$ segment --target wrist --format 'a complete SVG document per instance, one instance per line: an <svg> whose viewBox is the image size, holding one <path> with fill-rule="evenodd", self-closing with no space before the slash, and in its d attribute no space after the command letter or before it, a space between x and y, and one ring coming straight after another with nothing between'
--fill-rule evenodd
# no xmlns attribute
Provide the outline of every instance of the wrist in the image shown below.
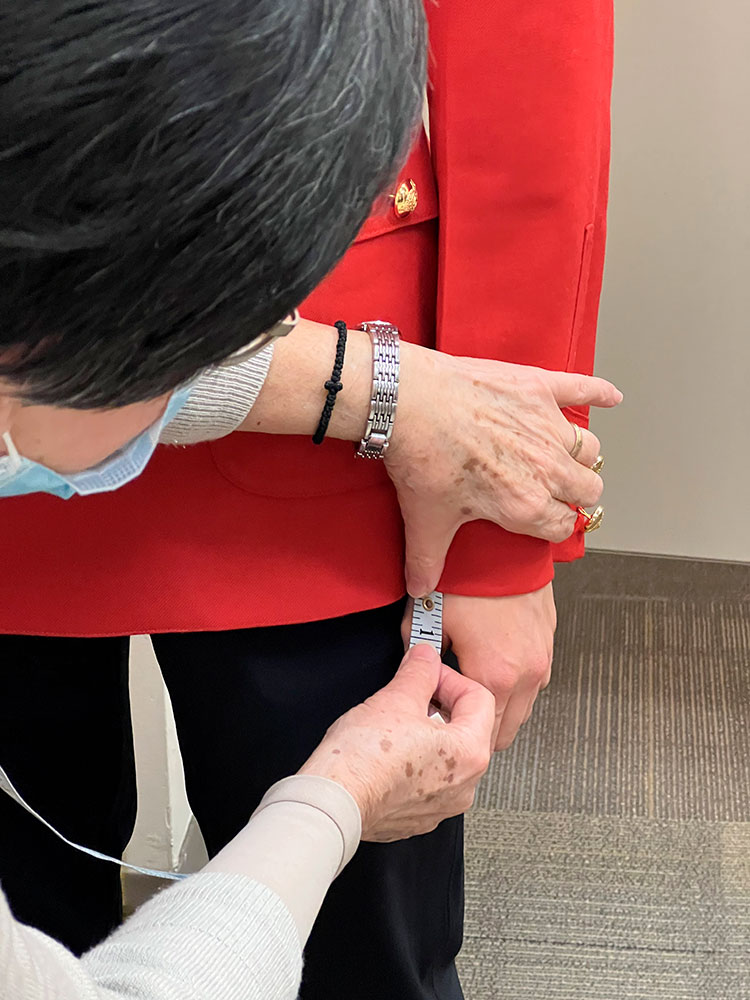
<svg viewBox="0 0 750 1000"><path fill-rule="evenodd" d="M349 329L346 356L341 379L343 386L332 414L327 437L358 443L361 438L369 416L372 382L372 347L369 335L362 330Z"/></svg>
<svg viewBox="0 0 750 1000"><path fill-rule="evenodd" d="M371 795L366 781L358 777L348 765L344 753L334 755L320 746L302 766L297 773L297 775L323 779L339 786L342 790L356 806L360 820L359 835L367 828L371 811Z"/></svg>
<svg viewBox="0 0 750 1000"><path fill-rule="evenodd" d="M327 393L325 383L330 377L338 340L338 331L334 327L302 319L291 334L276 343L268 375L255 403L240 429L247 432L312 436L318 425ZM348 334L341 380L343 387L339 393L329 424L327 436L354 442L360 440L369 414L372 373L372 351L368 334L352 329Z"/></svg>
<svg viewBox="0 0 750 1000"><path fill-rule="evenodd" d="M385 457L386 461L393 459L402 448L406 440L415 441L414 428L419 427L426 413L434 412L434 407L426 405L425 395L429 398L435 391L435 375L438 358L437 352L402 340L400 347L400 375L398 405L390 445Z"/></svg>
<svg viewBox="0 0 750 1000"><path fill-rule="evenodd" d="M357 801L343 784L324 775L301 771L296 774L278 781L266 792L254 813L253 817L268 808L287 803L315 809L322 813L338 828L342 843L342 855L336 874L338 875L354 854L360 842L362 828L361 813Z"/></svg>

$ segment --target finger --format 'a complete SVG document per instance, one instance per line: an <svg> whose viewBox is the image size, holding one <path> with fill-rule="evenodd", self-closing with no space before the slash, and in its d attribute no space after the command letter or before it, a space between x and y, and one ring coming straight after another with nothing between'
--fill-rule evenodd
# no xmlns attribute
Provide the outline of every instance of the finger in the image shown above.
<svg viewBox="0 0 750 1000"><path fill-rule="evenodd" d="M488 741L495 721L495 698L485 687L443 664L434 698L450 716L449 725L465 726L481 734L485 734Z"/></svg>
<svg viewBox="0 0 750 1000"><path fill-rule="evenodd" d="M568 462L566 470L557 483L552 488L556 498L574 506L595 506L599 501L604 489L603 478L592 471L576 463Z"/></svg>
<svg viewBox="0 0 750 1000"><path fill-rule="evenodd" d="M420 710L424 708L425 713L440 682L442 663L435 649L427 644L420 644L415 646L406 653L396 674L383 691L400 694L412 699Z"/></svg>
<svg viewBox="0 0 750 1000"><path fill-rule="evenodd" d="M550 686L548 685L552 679L552 660L550 659L549 669L546 675L539 686L539 691L543 691Z"/></svg>
<svg viewBox="0 0 750 1000"><path fill-rule="evenodd" d="M578 424L581 434L581 447L574 460L581 465L590 469L601 451L601 444L598 438L590 430ZM575 425L571 422L565 420L566 427L561 429L563 436L562 440L566 451L572 458L577 439Z"/></svg>
<svg viewBox="0 0 750 1000"><path fill-rule="evenodd" d="M601 378L574 373L556 372L546 372L547 380L559 407L572 406L580 407L589 405L599 407L612 407L618 405L623 399L622 393L611 383Z"/></svg>
<svg viewBox="0 0 750 1000"><path fill-rule="evenodd" d="M521 725L525 725L529 720L532 714L533 710L539 691L537 688L537 691L529 698Z"/></svg>
<svg viewBox="0 0 750 1000"><path fill-rule="evenodd" d="M504 750L511 746L525 717L528 703L528 696L523 694L512 695L506 707L498 733L495 745L495 750Z"/></svg>
<svg viewBox="0 0 750 1000"><path fill-rule="evenodd" d="M443 569L447 553L458 526L453 516L431 517L424 512L414 514L403 504L402 511L405 528L405 572L407 592L414 598L423 597L436 589Z"/></svg>
<svg viewBox="0 0 750 1000"><path fill-rule="evenodd" d="M490 749L492 753L497 747L497 740L506 706L507 708L508 699L501 703L496 701L496 712L490 742Z"/></svg>
<svg viewBox="0 0 750 1000"><path fill-rule="evenodd" d="M414 599L408 598L401 624L401 635L405 651L408 651L411 638L411 631L414 606Z"/></svg>
<svg viewBox="0 0 750 1000"><path fill-rule="evenodd" d="M533 524L524 525L521 533L544 539L556 543L564 541L572 534L575 529L578 516L566 502L549 496L543 505L541 513Z"/></svg>

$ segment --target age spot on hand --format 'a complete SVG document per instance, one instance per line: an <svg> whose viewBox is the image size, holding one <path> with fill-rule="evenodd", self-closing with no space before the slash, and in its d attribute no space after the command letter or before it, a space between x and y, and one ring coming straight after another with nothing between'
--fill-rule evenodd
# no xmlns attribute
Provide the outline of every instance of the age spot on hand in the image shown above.
<svg viewBox="0 0 750 1000"><path fill-rule="evenodd" d="M405 773L407 778L412 777L414 772L413 766L411 762L407 762L405 769Z"/></svg>
<svg viewBox="0 0 750 1000"><path fill-rule="evenodd" d="M455 770L456 766L456 761L455 757L451 757L445 761L446 768L450 771Z"/></svg>
<svg viewBox="0 0 750 1000"><path fill-rule="evenodd" d="M390 740L383 738L380 743L381 749L384 753L389 752L393 745Z"/></svg>

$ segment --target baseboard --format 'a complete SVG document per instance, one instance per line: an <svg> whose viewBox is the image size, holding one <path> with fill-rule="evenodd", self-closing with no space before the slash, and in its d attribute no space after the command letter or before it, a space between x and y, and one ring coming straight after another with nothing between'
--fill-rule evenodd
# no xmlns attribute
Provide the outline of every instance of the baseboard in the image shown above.
<svg viewBox="0 0 750 1000"><path fill-rule="evenodd" d="M566 594L601 596L656 597L707 600L717 598L747 600L750 605L750 563L735 562L597 550L588 552L585 558L569 564L557 564L555 593L564 598Z"/></svg>

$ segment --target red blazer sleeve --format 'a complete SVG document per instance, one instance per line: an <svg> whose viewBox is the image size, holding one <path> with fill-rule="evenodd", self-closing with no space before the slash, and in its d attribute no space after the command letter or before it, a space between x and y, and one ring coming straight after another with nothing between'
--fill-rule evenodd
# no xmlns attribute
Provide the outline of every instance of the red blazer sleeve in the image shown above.
<svg viewBox="0 0 750 1000"><path fill-rule="evenodd" d="M437 348L448 353L484 357L547 368L592 372L604 250L609 159L609 111L612 63L612 0L536 0L443 0L426 4L430 28L430 120L432 152L439 193L439 285L437 309ZM581 530L560 547L509 532L481 520L462 526L450 551L440 586L446 592L489 596L528 592L544 585L553 577L553 559L574 559L584 551ZM588 421L586 412L565 414L582 425Z"/></svg>

